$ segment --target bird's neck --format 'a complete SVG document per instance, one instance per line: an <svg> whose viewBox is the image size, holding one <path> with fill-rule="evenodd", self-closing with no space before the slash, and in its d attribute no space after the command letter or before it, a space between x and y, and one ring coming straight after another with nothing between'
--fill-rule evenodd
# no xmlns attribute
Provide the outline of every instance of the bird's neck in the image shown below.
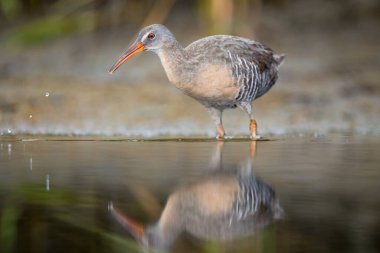
<svg viewBox="0 0 380 253"><path fill-rule="evenodd" d="M174 84L177 88L181 89L185 89L188 82L186 80L187 73L186 69L188 57L186 52L182 46L176 41L175 41L169 45L167 45L156 53L159 57L167 75L170 82Z"/></svg>

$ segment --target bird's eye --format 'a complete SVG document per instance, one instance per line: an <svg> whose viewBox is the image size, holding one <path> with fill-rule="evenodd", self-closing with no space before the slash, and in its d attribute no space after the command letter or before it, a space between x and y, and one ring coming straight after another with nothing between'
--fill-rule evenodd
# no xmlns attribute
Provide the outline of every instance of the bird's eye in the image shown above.
<svg viewBox="0 0 380 253"><path fill-rule="evenodd" d="M150 33L148 36L149 39L152 40L155 38L155 34L154 33Z"/></svg>

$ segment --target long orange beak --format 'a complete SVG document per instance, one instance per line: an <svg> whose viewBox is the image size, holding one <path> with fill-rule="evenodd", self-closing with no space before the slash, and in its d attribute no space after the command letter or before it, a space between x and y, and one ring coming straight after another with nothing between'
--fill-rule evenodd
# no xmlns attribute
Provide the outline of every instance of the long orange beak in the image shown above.
<svg viewBox="0 0 380 253"><path fill-rule="evenodd" d="M143 43L140 42L132 44L124 53L123 53L115 64L110 68L109 72L111 75L115 71L126 61L133 56L145 50L145 47Z"/></svg>
<svg viewBox="0 0 380 253"><path fill-rule="evenodd" d="M109 207L109 211L110 211L112 215L118 222L121 225L139 242L141 242L143 237L145 233L145 230L143 226L134 221L130 218L122 214L112 206L114 205L112 203Z"/></svg>

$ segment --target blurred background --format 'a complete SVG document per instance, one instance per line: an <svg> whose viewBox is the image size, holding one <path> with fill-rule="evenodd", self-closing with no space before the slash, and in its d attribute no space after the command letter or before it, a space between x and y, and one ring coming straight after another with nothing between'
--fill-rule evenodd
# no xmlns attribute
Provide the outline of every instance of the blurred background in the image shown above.
<svg viewBox="0 0 380 253"><path fill-rule="evenodd" d="M253 103L261 135L320 135L332 133L357 134L380 134L380 70L380 2L376 0L201 0L194 1L178 0L0 0L0 134L119 135L152 137L162 135L214 135L214 125L200 104L183 94L170 84L157 56L151 53L140 54L125 64L112 77L107 71L120 54L132 41L141 27L154 23L163 23L172 31L183 46L203 37L214 34L232 34L258 40L280 53L285 53L287 57L280 70L279 80L269 93ZM241 110L226 111L224 118L227 134L248 134L248 119Z"/></svg>

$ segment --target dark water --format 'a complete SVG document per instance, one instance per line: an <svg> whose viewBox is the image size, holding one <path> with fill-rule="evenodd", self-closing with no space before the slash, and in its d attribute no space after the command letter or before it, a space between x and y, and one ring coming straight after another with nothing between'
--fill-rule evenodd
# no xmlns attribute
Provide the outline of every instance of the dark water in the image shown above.
<svg viewBox="0 0 380 253"><path fill-rule="evenodd" d="M108 208L110 201L120 213L142 224L155 224L164 212L168 220L189 219L196 212L200 215L203 211L194 207L196 198L207 196L218 185L214 200L203 203L210 215L199 222L190 222L184 231L173 239L168 250L174 252L380 252L380 142L379 138L353 137L327 137L321 138L262 141L255 143L244 141L230 141L223 144L211 141L178 142L174 141L154 142L68 140L24 141L3 138L0 143L0 252L140 252L140 247L135 240L112 216ZM251 177L265 185L264 190L274 192L285 215L282 219L276 219L269 215L267 220L260 216L251 221L240 224L213 217L223 203L228 203L228 187L236 185L236 178ZM170 195L180 199L182 212L178 215L163 210ZM214 223L222 224L230 224L219 231ZM231 238L223 238L228 233Z"/></svg>

